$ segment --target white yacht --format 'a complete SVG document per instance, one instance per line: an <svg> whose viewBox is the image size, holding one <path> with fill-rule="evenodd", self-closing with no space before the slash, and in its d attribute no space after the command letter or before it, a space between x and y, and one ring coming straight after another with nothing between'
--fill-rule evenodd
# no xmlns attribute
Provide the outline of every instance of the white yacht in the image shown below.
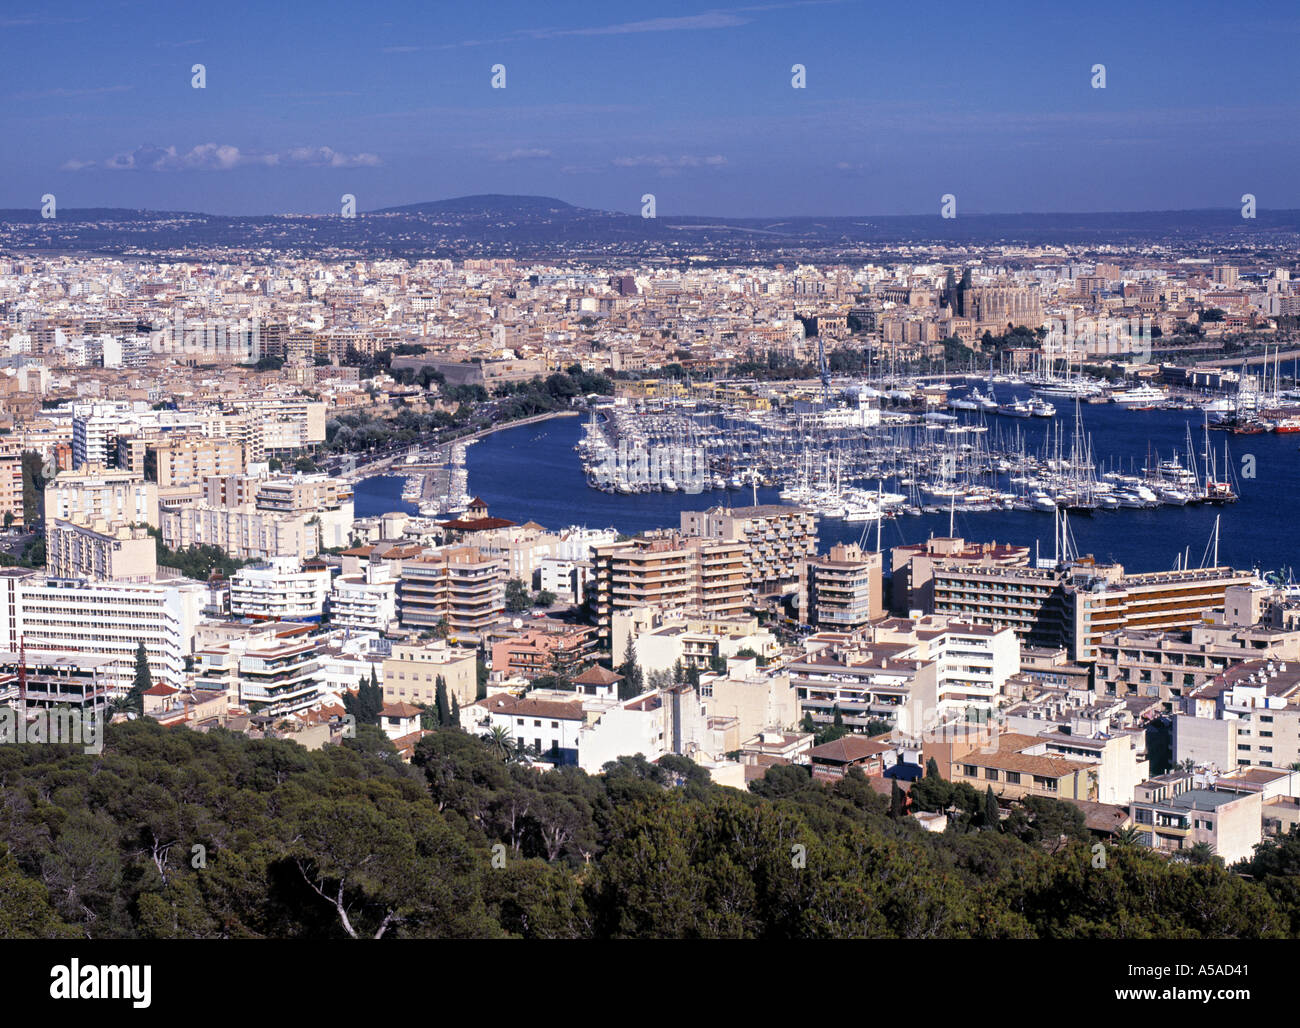
<svg viewBox="0 0 1300 1028"><path fill-rule="evenodd" d="M1127 407L1151 407L1164 402L1169 398L1163 390L1147 385L1141 385L1111 394L1114 403Z"/></svg>

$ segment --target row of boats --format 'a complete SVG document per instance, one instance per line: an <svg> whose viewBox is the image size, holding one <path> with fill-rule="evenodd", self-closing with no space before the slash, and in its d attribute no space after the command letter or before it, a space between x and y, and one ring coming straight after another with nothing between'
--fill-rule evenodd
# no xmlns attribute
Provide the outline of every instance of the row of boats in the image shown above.
<svg viewBox="0 0 1300 1028"><path fill-rule="evenodd" d="M1221 456L1210 447L1207 421L1204 446L1196 453L1188 426L1186 452L1160 460L1150 453L1144 467L1098 466L1081 424L1081 401L1076 403L1073 435L1064 419L1049 420L1045 433L1027 431L1019 415L983 421L990 398L976 391L968 400L985 403L975 411L957 406L954 414L880 410L878 423L836 425L833 419L800 416L797 411L739 412L673 404L609 405L594 413L577 445L590 487L624 495L652 491L737 490L775 485L782 501L811 508L824 517L856 522L958 509L970 511L1066 509L1075 513L1203 503L1230 503L1237 499L1225 443ZM1018 399L1012 402L1029 409L1035 399Z"/></svg>
<svg viewBox="0 0 1300 1028"><path fill-rule="evenodd" d="M1171 396L1159 389L1146 384L1107 393L1097 386L1064 384L1057 386L1034 387L1032 396L1003 402L997 400L990 385L987 396L975 386L966 396L948 400L947 407L952 410L990 413L1012 417L1054 417L1057 408L1050 402L1051 398L1090 403L1112 403L1132 409L1153 409L1172 404Z"/></svg>
<svg viewBox="0 0 1300 1028"><path fill-rule="evenodd" d="M1036 397L1025 399L1015 399L1000 403L992 394L992 389L986 397L975 387L965 397L950 399L947 404L949 410L991 413L1009 417L1026 418L1033 417L1050 418L1056 415L1056 407L1046 400Z"/></svg>

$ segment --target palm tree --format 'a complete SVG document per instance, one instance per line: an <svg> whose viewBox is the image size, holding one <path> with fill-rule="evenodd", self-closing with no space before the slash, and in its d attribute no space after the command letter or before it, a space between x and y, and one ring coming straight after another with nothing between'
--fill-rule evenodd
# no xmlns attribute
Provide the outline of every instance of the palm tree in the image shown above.
<svg viewBox="0 0 1300 1028"><path fill-rule="evenodd" d="M1114 843L1118 846L1134 846L1139 844L1141 834L1134 825L1126 825L1114 833Z"/></svg>
<svg viewBox="0 0 1300 1028"><path fill-rule="evenodd" d="M1220 860L1215 855L1213 847L1210 843L1202 841L1196 843L1186 851L1186 860L1190 863L1196 865L1208 865Z"/></svg>
<svg viewBox="0 0 1300 1028"><path fill-rule="evenodd" d="M494 726L483 738L495 754L505 761L509 761L514 752L513 740L508 730L500 726Z"/></svg>

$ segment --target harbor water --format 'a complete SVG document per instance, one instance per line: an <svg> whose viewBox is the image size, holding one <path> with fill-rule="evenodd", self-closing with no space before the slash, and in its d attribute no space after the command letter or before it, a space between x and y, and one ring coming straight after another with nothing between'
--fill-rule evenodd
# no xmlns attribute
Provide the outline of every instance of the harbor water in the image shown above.
<svg viewBox="0 0 1300 1028"><path fill-rule="evenodd" d="M1240 500L1225 506L1196 505L1096 511L1089 516L1072 516L1068 523L1077 552L1120 563L1133 572L1173 568L1180 560L1194 567L1211 561L1215 519L1220 517L1218 555L1220 564L1287 573L1299 561L1300 435L1237 435L1209 432L1209 445L1222 469L1225 443ZM574 447L583 436L582 418L561 418L493 433L467 448L468 492L485 500L492 515L518 522L532 520L552 529L574 524L614 528L626 534L679 525L679 512L721 505L746 506L755 502L752 488L706 491L693 495L680 492L609 493L590 488ZM1187 450L1188 431L1199 454L1205 438L1200 410L1128 410L1115 405L1083 405L1080 412L1098 467L1139 473L1151 454L1164 459ZM1019 510L963 511L959 503L953 516L955 534L969 539L1037 546L1045 557L1053 552L1053 516L1049 513ZM852 541L874 549L879 525L883 549L949 533L949 512L902 516L877 521L851 522L822 517L819 532L822 551L835 542ZM355 510L358 517L416 508L401 500L402 476L384 476L365 480L357 485ZM1057 431L1067 438L1074 427L1074 406L1061 402L1055 418L1018 420L1028 450L1050 450ZM758 503L781 503L778 488L757 488ZM989 415L988 425L1010 420Z"/></svg>

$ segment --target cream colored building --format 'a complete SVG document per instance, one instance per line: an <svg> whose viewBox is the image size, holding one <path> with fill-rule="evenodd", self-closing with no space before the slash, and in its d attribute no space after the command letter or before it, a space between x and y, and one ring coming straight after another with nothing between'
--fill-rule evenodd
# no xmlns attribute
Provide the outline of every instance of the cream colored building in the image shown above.
<svg viewBox="0 0 1300 1028"><path fill-rule="evenodd" d="M1141 842L1162 853L1171 854L1188 850L1199 843L1205 843L1229 865L1252 855L1254 846L1263 840L1263 806L1261 793L1229 791L1203 787L1195 776L1185 773L1173 773L1152 778L1140 785L1131 808L1132 817Z"/></svg>
<svg viewBox="0 0 1300 1028"><path fill-rule="evenodd" d="M673 533L663 533L592 547L595 584L590 591L602 637L609 638L613 613L623 609L648 606L670 609L691 607L708 614L727 616L740 614L753 603L754 590L746 571L746 546L743 542L686 537Z"/></svg>
<svg viewBox="0 0 1300 1028"><path fill-rule="evenodd" d="M23 498L23 475L21 450L15 448L5 452L0 452L0 518L10 514L13 523L22 524L26 519Z"/></svg>
<svg viewBox="0 0 1300 1028"><path fill-rule="evenodd" d="M201 483L207 476L235 474L243 472L245 466L242 446L232 440L192 438L148 442L144 461L147 477L151 477L161 489L177 486Z"/></svg>
<svg viewBox="0 0 1300 1028"><path fill-rule="evenodd" d="M766 658L775 656L780 648L776 637L769 631L760 628L755 615L711 616L692 611L668 612L650 606L616 611L611 617L611 650L615 664L625 661L629 643L635 641L637 663L643 672L672 671L679 660L685 666L707 671L713 661L732 657L741 649L749 649Z"/></svg>
<svg viewBox="0 0 1300 1028"><path fill-rule="evenodd" d="M788 673L780 672L769 674L759 669L755 658L733 658L727 660L727 671L723 673L707 673L700 676L700 693L709 717L736 718L740 738L747 739L767 729L793 728L799 720L799 706L796 691Z"/></svg>
<svg viewBox="0 0 1300 1028"><path fill-rule="evenodd" d="M383 690L386 704L403 702L432 705L436 702L436 680L440 675L447 684L448 704L454 696L462 709L474 702L477 692L477 656L475 650L465 647L452 646L441 640L423 644L396 644L383 664Z"/></svg>
<svg viewBox="0 0 1300 1028"><path fill-rule="evenodd" d="M90 519L101 519L109 523L146 524L159 528L158 488L156 483L145 481L142 475L128 471L109 469L97 464L87 464L77 471L61 472L46 484L44 496L44 520L47 525L59 519L69 520L78 512Z"/></svg>
<svg viewBox="0 0 1300 1028"><path fill-rule="evenodd" d="M70 520L57 519L47 523L45 531L47 572L51 577L144 582L152 580L157 572L155 539L142 527L123 524L110 525L102 519L91 520L79 513Z"/></svg>

